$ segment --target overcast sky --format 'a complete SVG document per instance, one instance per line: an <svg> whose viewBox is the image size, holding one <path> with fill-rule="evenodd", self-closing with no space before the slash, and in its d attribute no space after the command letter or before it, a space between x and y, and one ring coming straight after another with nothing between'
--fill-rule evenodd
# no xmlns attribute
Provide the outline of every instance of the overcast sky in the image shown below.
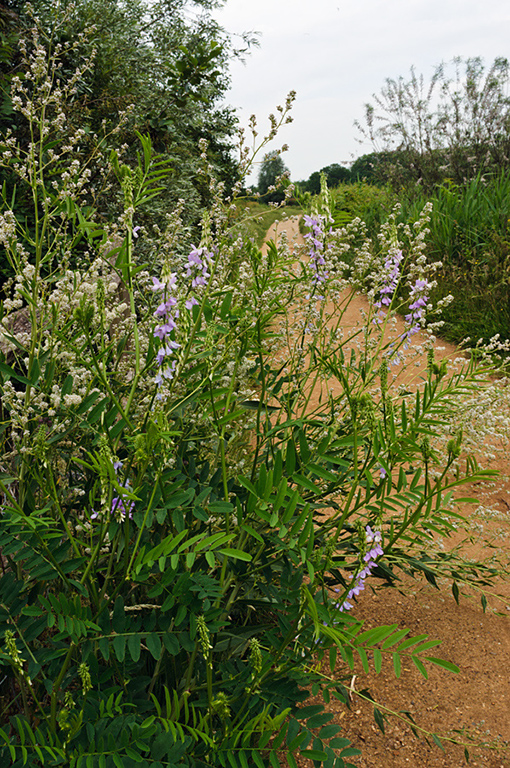
<svg viewBox="0 0 510 768"><path fill-rule="evenodd" d="M335 162L345 163L370 150L370 146L360 146L354 138L359 135L353 125L354 120L363 118L364 105L383 85L386 77L408 76L411 65L429 78L435 66L456 56L468 57L481 56L489 64L498 56L510 56L510 0L227 0L224 8L215 12L216 18L229 33L256 31L260 33L260 48L253 48L245 63L232 62L232 86L227 102L237 108L244 126L252 112L256 114L262 130L268 127L267 117L293 88L298 94L293 112L294 122L281 131L279 144L288 143L291 148L283 157L294 181L305 179L315 170Z"/></svg>

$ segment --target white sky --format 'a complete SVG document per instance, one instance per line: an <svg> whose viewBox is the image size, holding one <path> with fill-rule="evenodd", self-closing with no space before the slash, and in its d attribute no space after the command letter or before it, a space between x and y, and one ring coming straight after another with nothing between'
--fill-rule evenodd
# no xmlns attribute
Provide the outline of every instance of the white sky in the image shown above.
<svg viewBox="0 0 510 768"><path fill-rule="evenodd" d="M481 56L488 65L498 56L510 56L510 0L227 0L225 6L213 14L228 32L260 31L260 48L253 48L245 63L234 61L231 66L232 84L227 102L238 109L242 125L246 125L252 112L257 115L261 133L267 131L267 115L285 101L286 94L293 88L298 93L293 112L294 122L283 130L274 147L287 143L291 148L283 157L294 181L308 178L312 172L334 162L343 163L372 150L369 145L360 146L354 138L359 135L353 125L354 120L363 118L365 104L384 84L385 78L407 77L411 66L429 78L436 65L455 56L470 57Z"/></svg>

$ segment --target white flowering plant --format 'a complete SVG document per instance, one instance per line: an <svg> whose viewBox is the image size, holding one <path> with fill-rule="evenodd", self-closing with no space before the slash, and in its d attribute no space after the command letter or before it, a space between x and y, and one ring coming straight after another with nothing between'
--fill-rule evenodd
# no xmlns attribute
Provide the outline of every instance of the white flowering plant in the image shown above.
<svg viewBox="0 0 510 768"><path fill-rule="evenodd" d="M262 252L239 233L238 207L210 177L214 203L203 217L201 242L182 256L179 210L169 212L167 231L154 235L139 229L136 213L151 201L168 169L141 134L138 166L127 166L112 152L108 166L125 203L119 221L101 222L87 201L87 169L71 163L67 177L57 175L67 149L58 146L64 118L52 121L52 108L65 117L65 94L55 94L49 74L54 66L36 46L30 78L14 83L16 108L26 117L33 139L26 155L6 136L4 160L33 192L35 231L24 227L4 194L0 238L15 276L6 286L2 307L0 381L2 439L0 545L3 576L0 582L1 691L0 754L2 765L53 766L279 766L281 755L294 767L297 754L328 766L345 767L355 751L322 707L304 705L312 687L347 704L347 680L357 659L367 669L370 649L377 672L388 655L398 677L404 657L426 675L426 662L455 671L454 665L430 654L437 642L391 625L364 631L353 604L369 577L395 582L400 568L484 587L494 573L452 555L432 555L435 534L449 535L460 519L452 507L454 490L467 480L487 476L471 463L469 472L461 472L459 433L443 444L457 398L482 380L473 364L450 376L431 357L412 405L392 387L391 366L413 342L415 327L427 324L423 313L430 277L420 256L426 218L410 233L386 226L376 249L369 242L353 246L353 228L336 235L328 231L327 193L321 198L324 210L310 214L309 263L297 261L284 242ZM395 343L384 338L397 298L403 260L416 258L416 268L408 270L410 302L406 334ZM353 290L367 288L372 308L362 327L342 336L342 314ZM151 263L139 263L136 246L145 237ZM343 257L350 247L356 251L348 266ZM315 662L329 658L329 674ZM79 247L81 269L71 265Z"/></svg>

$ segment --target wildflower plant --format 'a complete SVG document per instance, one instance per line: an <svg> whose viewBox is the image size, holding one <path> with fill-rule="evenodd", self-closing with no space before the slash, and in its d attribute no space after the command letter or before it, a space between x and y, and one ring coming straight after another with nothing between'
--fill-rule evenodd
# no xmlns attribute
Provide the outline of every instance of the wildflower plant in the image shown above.
<svg viewBox="0 0 510 768"><path fill-rule="evenodd" d="M0 638L1 691L0 758L2 765L104 767L140 765L277 766L282 750L291 766L296 755L341 768L353 751L333 723L316 733L331 717L303 707L312 685L347 704L346 682L357 657L366 668L368 651L390 658L398 675L404 658L424 674L426 661L455 671L453 664L429 655L435 641L407 637L394 625L364 632L353 602L369 578L397 579L399 568L483 586L492 573L453 555L434 560L428 552L435 533L448 536L458 518L448 507L454 490L468 479L485 477L484 471L459 472L457 444L442 458L431 440L448 425L452 401L481 380L473 364L449 377L430 365L411 409L392 387L390 363L407 339L387 344L383 332L400 297L394 282L409 281L411 324L421 323L429 276L421 257L425 217L413 233L384 228L377 251L369 243L353 246L353 231L329 232L327 214L313 218L312 267L298 270L287 248L274 245L264 254L237 233L236 211L211 178L208 184L218 192L203 221L201 243L188 252L178 247L178 213L171 212L168 232L155 237L139 232L136 215L154 196L168 168L142 134L137 166L123 166L116 154L108 156L109 170L125 203L119 222L100 222L89 205L84 215L87 179L82 168L73 169L73 184L54 191L47 178L57 145L42 111L15 105L26 118L35 140L22 168L12 139L4 139L19 174L32 191L37 230L27 231L3 198L2 241L16 277L6 287L1 330L0 392L2 412ZM352 292L364 285L373 307L363 326L348 339L341 334L341 313ZM398 251L414 264L403 279L384 266ZM335 380L339 388L311 407L311 390ZM151 266L139 262L136 244L150 236ZM313 662L327 652L332 676L324 676ZM33 71L52 71L35 46ZM48 80L31 98L49 99L54 85ZM73 252L85 242L80 268L71 268ZM292 335L289 317L303 324Z"/></svg>

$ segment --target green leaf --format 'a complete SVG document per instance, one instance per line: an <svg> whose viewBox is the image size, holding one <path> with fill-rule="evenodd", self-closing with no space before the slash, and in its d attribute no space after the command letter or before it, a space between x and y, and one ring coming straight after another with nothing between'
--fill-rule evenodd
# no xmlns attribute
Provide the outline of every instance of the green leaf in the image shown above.
<svg viewBox="0 0 510 768"><path fill-rule="evenodd" d="M374 709L374 718L379 728L382 732L384 735L385 733L385 728L384 719L385 719L382 713L375 706Z"/></svg>
<svg viewBox="0 0 510 768"><path fill-rule="evenodd" d="M409 633L410 629L404 629L396 632L385 640L380 647L384 650L390 647L395 644L401 640ZM398 625L394 625L395 627Z"/></svg>
<svg viewBox="0 0 510 768"><path fill-rule="evenodd" d="M331 725L326 725L321 729L319 733L319 737L323 740L329 739L333 737L341 730L340 726L333 724L329 724Z"/></svg>
<svg viewBox="0 0 510 768"><path fill-rule="evenodd" d="M327 481L331 483L337 483L339 478L338 475L324 468L317 464L309 463L307 466L308 471Z"/></svg>
<svg viewBox="0 0 510 768"><path fill-rule="evenodd" d="M436 657L432 657L426 656L426 660L440 667L457 674L460 671L458 666L457 666L451 662Z"/></svg>
<svg viewBox="0 0 510 768"><path fill-rule="evenodd" d="M395 674L397 678L399 678L401 674L401 659L398 653L394 652L393 655L393 662Z"/></svg>
<svg viewBox="0 0 510 768"><path fill-rule="evenodd" d="M289 750L293 752L296 751L307 737L307 733L304 731L299 732L291 741L288 745Z"/></svg>
<svg viewBox="0 0 510 768"><path fill-rule="evenodd" d="M112 640L112 644L118 661L123 662L125 657L126 641L126 635L115 635Z"/></svg>
<svg viewBox="0 0 510 768"><path fill-rule="evenodd" d="M362 754L361 750L351 747L349 747L344 750L342 750L341 755L340 753L341 758L354 756L358 756ZM347 764L350 766L353 764Z"/></svg>
<svg viewBox="0 0 510 768"><path fill-rule="evenodd" d="M141 652L141 635L139 634L128 635L127 643L130 655L133 661L136 662L139 660Z"/></svg>
<svg viewBox="0 0 510 768"><path fill-rule="evenodd" d="M356 647L356 649L360 658L364 670L368 675L369 671L369 667L366 650L362 647Z"/></svg>
<svg viewBox="0 0 510 768"><path fill-rule="evenodd" d="M204 538L202 541L197 542L194 548L194 552L198 552L204 549L213 549L218 546L226 543L234 538L234 534L225 534L224 532L220 532ZM233 507L231 504L229 512L233 510Z"/></svg>
<svg viewBox="0 0 510 768"><path fill-rule="evenodd" d="M307 728L312 729L318 728L326 724L332 719L333 715L327 712L323 712L315 715L307 719Z"/></svg>
<svg viewBox="0 0 510 768"><path fill-rule="evenodd" d="M284 512L282 518L283 523L286 524L290 521L294 513L299 500L299 492L296 488L292 493L287 503L286 503Z"/></svg>
<svg viewBox="0 0 510 768"><path fill-rule="evenodd" d="M350 739L338 737L330 740L329 745L332 749L343 749L344 747L348 747L351 743Z"/></svg>
<svg viewBox="0 0 510 768"><path fill-rule="evenodd" d="M98 641L99 649L105 660L109 660L109 638L105 637L101 637Z"/></svg>
<svg viewBox="0 0 510 768"><path fill-rule="evenodd" d="M370 646L374 645L386 639L395 629L397 625L385 625L373 628L362 633L355 638L356 645L363 643Z"/></svg>
<svg viewBox="0 0 510 768"><path fill-rule="evenodd" d="M434 743L439 747L440 747L443 752L445 751L443 746L440 740L437 736L437 735L433 733L432 736Z"/></svg>
<svg viewBox="0 0 510 768"><path fill-rule="evenodd" d="M109 403L108 398L105 397L90 411L86 418L87 422L90 424L94 424L100 417L101 413L105 410Z"/></svg>
<svg viewBox="0 0 510 768"><path fill-rule="evenodd" d="M304 707L297 710L296 715L300 720L303 720L324 711L324 705L309 705Z"/></svg>
<svg viewBox="0 0 510 768"><path fill-rule="evenodd" d="M180 646L179 642L177 638L173 633L169 632L165 632L162 637L164 646L169 653L174 656L178 654L180 650Z"/></svg>
<svg viewBox="0 0 510 768"><path fill-rule="evenodd" d="M244 561L250 562L252 560L252 556L248 553L241 550L230 548L223 548L218 550L221 554L225 555L234 559L238 559Z"/></svg>
<svg viewBox="0 0 510 768"><path fill-rule="evenodd" d="M311 760L323 761L327 759L327 754L323 751L311 749L312 750L305 750L300 752L301 756Z"/></svg>
<svg viewBox="0 0 510 768"><path fill-rule="evenodd" d="M162 646L161 641L159 635L155 633L148 634L145 639L145 642L149 651L155 660L159 660L161 653Z"/></svg>
<svg viewBox="0 0 510 768"><path fill-rule="evenodd" d="M296 453L293 440L289 440L287 443L287 447L285 463L286 472L290 476L293 474L296 466Z"/></svg>
<svg viewBox="0 0 510 768"><path fill-rule="evenodd" d="M293 482L299 485L316 494L320 493L320 489L309 479L300 474L294 473L292 477Z"/></svg>
<svg viewBox="0 0 510 768"><path fill-rule="evenodd" d="M428 637L427 633L413 637L409 638L399 645L398 651L401 652L406 649L426 639Z"/></svg>
<svg viewBox="0 0 510 768"><path fill-rule="evenodd" d="M0 361L0 372L4 373L7 378L13 378L18 381L26 385L30 385L31 383L28 378L16 373L11 367L4 363Z"/></svg>
<svg viewBox="0 0 510 768"><path fill-rule="evenodd" d="M420 659L413 655L411 657L414 664L422 676L426 679L428 679L428 674L426 669L424 665Z"/></svg>
<svg viewBox="0 0 510 768"><path fill-rule="evenodd" d="M414 654L421 654L423 653L431 648L436 647L441 644L441 640L435 639L437 640L431 640L420 644L415 647L412 652Z"/></svg>
<svg viewBox="0 0 510 768"><path fill-rule="evenodd" d="M248 533L254 538L261 543L265 542L264 541L262 537L254 528L250 526L245 523L243 523L240 527L240 528Z"/></svg>
<svg viewBox="0 0 510 768"><path fill-rule="evenodd" d="M125 746L124 748L126 752L126 755L136 762L139 763L144 762L144 758L137 752L129 746Z"/></svg>
<svg viewBox="0 0 510 768"><path fill-rule="evenodd" d="M69 374L66 378L62 387L62 397L71 393L73 385L74 380L72 376Z"/></svg>

